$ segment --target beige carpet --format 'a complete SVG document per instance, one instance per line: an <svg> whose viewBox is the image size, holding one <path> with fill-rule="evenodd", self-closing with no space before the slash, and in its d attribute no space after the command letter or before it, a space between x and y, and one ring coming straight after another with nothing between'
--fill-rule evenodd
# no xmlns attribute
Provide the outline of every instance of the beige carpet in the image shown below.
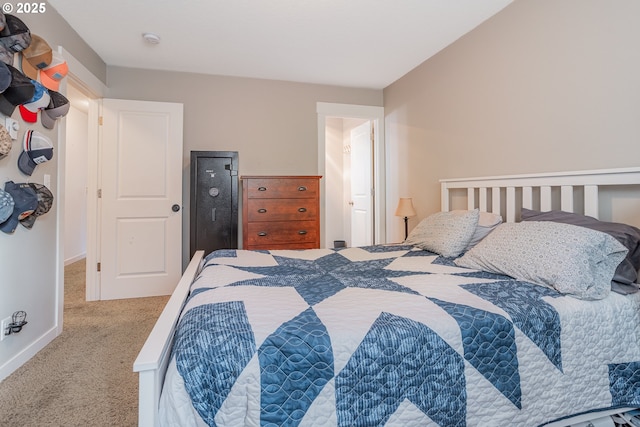
<svg viewBox="0 0 640 427"><path fill-rule="evenodd" d="M138 376L132 372L133 362L169 297L156 297L109 301L85 302L85 265L84 260L67 266L65 270L65 304L63 333L28 362L0 383L0 425L4 427L75 426L137 426Z"/></svg>

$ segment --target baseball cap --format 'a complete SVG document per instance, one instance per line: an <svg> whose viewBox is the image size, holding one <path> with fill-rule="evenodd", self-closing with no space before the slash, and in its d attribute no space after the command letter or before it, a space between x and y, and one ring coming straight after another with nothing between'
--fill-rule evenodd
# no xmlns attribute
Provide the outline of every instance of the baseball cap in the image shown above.
<svg viewBox="0 0 640 427"><path fill-rule="evenodd" d="M35 88L34 96L27 102L19 106L21 116L26 122L33 123L37 122L37 111L48 106L50 101L50 96L47 89L40 83L32 79L31 82Z"/></svg>
<svg viewBox="0 0 640 427"><path fill-rule="evenodd" d="M10 194L14 201L14 207L11 216L4 222L0 224L0 231L11 235L15 230L19 222L34 212L38 206L38 201L36 193L28 183L23 183L17 184L12 181L6 181L4 190Z"/></svg>
<svg viewBox="0 0 640 427"><path fill-rule="evenodd" d="M0 61L0 93L4 92L10 85L12 80L12 74L11 72L5 63Z"/></svg>
<svg viewBox="0 0 640 427"><path fill-rule="evenodd" d="M49 104L41 113L41 124L47 129L53 129L57 120L65 116L69 112L70 106L69 100L57 91L50 90L49 93L51 99Z"/></svg>
<svg viewBox="0 0 640 427"><path fill-rule="evenodd" d="M45 186L41 184L33 183L29 183L29 184L36 194L38 203L37 207L33 213L25 218L20 220L20 224L24 226L25 228L30 229L32 228L37 218L38 217L47 213L51 209L54 199L53 195L49 189Z"/></svg>
<svg viewBox="0 0 640 427"><path fill-rule="evenodd" d="M7 116L12 116L16 106L23 104L33 98L35 93L35 87L31 80L11 65L6 65L11 73L11 81L10 85L0 96L0 112Z"/></svg>
<svg viewBox="0 0 640 427"><path fill-rule="evenodd" d="M33 80L37 80L38 75L38 71L50 65L52 61L52 50L48 43L41 37L35 34L31 34L31 44L20 53L20 62L22 71L25 75Z"/></svg>
<svg viewBox="0 0 640 427"><path fill-rule="evenodd" d="M13 15L5 14L6 25L0 32L0 61L10 65L13 64L14 54L22 51L28 47L31 43L31 34L29 28L18 18Z"/></svg>
<svg viewBox="0 0 640 427"><path fill-rule="evenodd" d="M13 212L15 203L12 196L7 192L0 188L0 224L4 222L10 218Z"/></svg>
<svg viewBox="0 0 640 427"><path fill-rule="evenodd" d="M53 145L50 139L37 131L29 130L25 134L23 140L23 151L18 160L18 167L23 174L31 175L37 165L50 160L53 156Z"/></svg>
<svg viewBox="0 0 640 427"><path fill-rule="evenodd" d="M4 126L0 124L0 160L6 156L10 153L12 146L13 141L8 131Z"/></svg>
<svg viewBox="0 0 640 427"><path fill-rule="evenodd" d="M62 54L56 51L53 51L51 64L40 71L40 81L47 89L58 91L60 82L68 73L68 65Z"/></svg>

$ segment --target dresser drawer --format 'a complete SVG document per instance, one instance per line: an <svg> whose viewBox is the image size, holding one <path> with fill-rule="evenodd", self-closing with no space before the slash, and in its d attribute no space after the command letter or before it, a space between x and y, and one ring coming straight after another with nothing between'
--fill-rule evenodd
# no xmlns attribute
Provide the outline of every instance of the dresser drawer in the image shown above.
<svg viewBox="0 0 640 427"><path fill-rule="evenodd" d="M320 205L319 201L321 176L302 175L294 176L245 176L241 177L242 181L243 207L243 249L297 249L320 248Z"/></svg>
<svg viewBox="0 0 640 427"><path fill-rule="evenodd" d="M246 234L247 241L248 246L261 245L295 243L315 243L318 239L317 221L275 221L273 222L249 222L247 225L248 229L242 232Z"/></svg>
<svg viewBox="0 0 640 427"><path fill-rule="evenodd" d="M294 179L284 178L249 178L246 183L247 195L248 199L257 198L317 198L319 195L319 184L318 179L308 178L298 178Z"/></svg>
<svg viewBox="0 0 640 427"><path fill-rule="evenodd" d="M249 222L264 221L284 221L315 220L318 214L318 207L315 200L309 199L248 199L247 213Z"/></svg>
<svg viewBox="0 0 640 427"><path fill-rule="evenodd" d="M318 247L315 242L293 242L295 243L276 244L272 243L268 244L260 244L252 245L247 249L254 250L286 250L309 249L317 249Z"/></svg>

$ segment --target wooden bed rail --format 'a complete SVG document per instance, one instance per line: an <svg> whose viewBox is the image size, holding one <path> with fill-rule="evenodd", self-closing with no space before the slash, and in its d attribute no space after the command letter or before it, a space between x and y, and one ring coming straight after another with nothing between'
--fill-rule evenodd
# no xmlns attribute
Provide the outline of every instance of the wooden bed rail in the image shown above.
<svg viewBox="0 0 640 427"><path fill-rule="evenodd" d="M582 171L517 175L441 180L441 211L451 211L451 191L459 189L466 190L467 209L478 208L482 211L500 213L507 222L516 222L517 207L533 209L537 202L541 211L552 211L552 190L557 187L560 192L560 210L571 212L580 212L595 218L599 218L599 188L603 186L628 185L640 184L640 168L621 168L617 169L589 170ZM574 189L579 189L583 195L582 203L578 206L574 197Z"/></svg>

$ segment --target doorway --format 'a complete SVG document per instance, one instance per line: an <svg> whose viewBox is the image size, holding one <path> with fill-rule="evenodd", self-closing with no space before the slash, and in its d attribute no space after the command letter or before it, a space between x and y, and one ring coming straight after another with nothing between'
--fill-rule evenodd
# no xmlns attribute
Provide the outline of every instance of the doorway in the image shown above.
<svg viewBox="0 0 640 427"><path fill-rule="evenodd" d="M376 239L374 224L374 207L375 196L373 191L375 178L373 167L374 163L373 144L375 137L373 126L371 120L351 119L343 119L344 138L343 143L343 178L345 195L348 199L343 215L345 225L351 229L345 234L349 246L359 247L372 245ZM354 120L357 124L348 125Z"/></svg>
<svg viewBox="0 0 640 427"><path fill-rule="evenodd" d="M386 222L384 127L384 114L383 107L377 107L343 104L318 103L318 144L319 174L323 176L321 183L321 247L333 247L334 241L343 240L349 246L362 246L386 243Z"/></svg>
<svg viewBox="0 0 640 427"><path fill-rule="evenodd" d="M67 215L66 194L67 180L72 180L76 177L75 172L68 171L67 154L73 151L73 147L67 145L67 125L73 126L73 122L69 124L67 118L56 124L58 140L59 166L57 177L57 185L61 197L56 209L58 214L56 253L56 320L57 335L62 334L63 326L64 300L64 270L67 262L73 262L74 257L81 257L83 244L88 263L89 254L86 249L90 243L86 234L80 234L76 242L78 246L72 251L76 252L67 256L66 251L72 249L65 248ZM97 123L98 99L106 94L106 86L76 58L62 46L58 46L57 50L66 60L69 71L67 76L61 82L59 91L69 99L71 105L81 112L86 110L86 131L85 146L91 147L91 141L97 138L97 126L91 126L91 123ZM80 161L88 172L97 166L90 161L91 156L89 147L89 154ZM90 224L93 211L87 206L80 215ZM76 119L85 120L84 114L80 114ZM79 130L80 137L84 136L84 130ZM90 295L87 291L87 299L91 300ZM84 129L84 123L80 126ZM74 204L79 202L75 199Z"/></svg>
<svg viewBox="0 0 640 427"><path fill-rule="evenodd" d="M66 96L71 106L66 117L65 156L65 169L64 210L65 214L64 223L64 262L65 266L86 258L87 252L87 193L88 125L89 99L73 81L67 85L67 92Z"/></svg>

